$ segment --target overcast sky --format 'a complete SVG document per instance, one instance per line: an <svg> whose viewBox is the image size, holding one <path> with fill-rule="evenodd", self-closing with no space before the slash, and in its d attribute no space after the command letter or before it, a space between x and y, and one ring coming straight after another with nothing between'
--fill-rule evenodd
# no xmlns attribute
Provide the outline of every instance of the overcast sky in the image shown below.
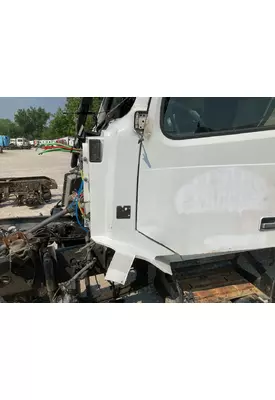
<svg viewBox="0 0 275 400"><path fill-rule="evenodd" d="M54 113L58 107L63 107L67 98L49 97L39 97L35 98L29 97L0 97L0 118L7 118L13 120L15 112L20 108L39 107L43 107L48 112Z"/></svg>

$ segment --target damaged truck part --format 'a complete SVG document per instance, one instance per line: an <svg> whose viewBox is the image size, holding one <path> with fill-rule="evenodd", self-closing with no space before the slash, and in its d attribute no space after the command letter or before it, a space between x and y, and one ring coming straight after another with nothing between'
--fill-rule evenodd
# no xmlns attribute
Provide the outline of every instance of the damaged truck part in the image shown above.
<svg viewBox="0 0 275 400"><path fill-rule="evenodd" d="M275 156L273 149L275 142L275 126L274 122L275 102L272 98L126 98L104 98L97 116L92 113L92 98L82 98L79 110L74 148L81 149L77 154L72 154L71 169L65 176L62 201L52 211L52 216L35 224L31 221L0 221L0 297L5 301L96 302L127 301L141 291L150 288L151 296L163 302L274 302L275 254ZM92 116L95 126L88 126Z"/></svg>
<svg viewBox="0 0 275 400"><path fill-rule="evenodd" d="M45 203L51 200L51 189L57 189L58 187L56 181L47 177L43 176L36 176L32 177L8 178L0 178L0 202L6 201L10 199L11 197L15 198L15 203L19 206L24 204L30 207Z"/></svg>

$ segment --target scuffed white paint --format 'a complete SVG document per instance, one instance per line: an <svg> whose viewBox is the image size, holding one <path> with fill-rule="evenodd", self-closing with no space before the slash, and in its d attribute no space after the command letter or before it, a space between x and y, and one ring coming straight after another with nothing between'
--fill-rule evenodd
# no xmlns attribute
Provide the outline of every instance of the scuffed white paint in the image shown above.
<svg viewBox="0 0 275 400"><path fill-rule="evenodd" d="M254 248L256 244L259 248L265 247L266 243L266 236L260 236L254 237L256 236L251 234L241 235L235 234L233 235L218 235L206 238L204 241L204 245L210 250L208 251L214 252L216 248L223 252L231 251L235 251L245 249Z"/></svg>
<svg viewBox="0 0 275 400"><path fill-rule="evenodd" d="M172 274L170 263L175 257L192 259L233 251L271 247L275 246L275 231L264 232L259 230L260 221L263 216L275 216L275 131L252 132L248 134L181 140L171 140L164 136L160 127L160 114L162 98L151 98L149 111L149 98L137 98L133 108L126 116L110 123L105 131L101 132L101 139L103 146L103 161L99 163L88 163L88 174L90 182L89 195L91 218L91 237L98 243L114 249L117 254L108 276L119 282L125 282L133 258L139 258L147 261L166 273ZM148 122L144 133L141 153L139 143L140 137L134 130L134 116L136 111L148 111ZM131 219L116 219L116 208L120 205L131 205ZM88 137L86 143L96 138ZM122 255L124 260L120 265Z"/></svg>
<svg viewBox="0 0 275 400"><path fill-rule="evenodd" d="M151 122L151 138L144 138L143 144L151 164L150 169L142 159L140 165L137 222L138 231L169 248L184 259L203 257L209 255L271 247L275 246L275 231L260 231L260 222L263 217L275 215L275 130L232 135L227 135L181 140L171 140L162 133L160 125L161 98L152 98L148 115Z"/></svg>
<svg viewBox="0 0 275 400"><path fill-rule="evenodd" d="M265 179L255 172L241 167L225 167L220 168L212 168L208 171L201 174L199 172L190 183L186 182L178 191L175 196L175 206L177 214L189 214L211 212L233 212L242 213L243 211L262 210L263 204L269 196L270 188Z"/></svg>
<svg viewBox="0 0 275 400"><path fill-rule="evenodd" d="M134 130L134 117L136 111L147 111L149 98L136 98L135 104L127 115L110 123L106 129L101 132L101 136L87 137L86 143L89 150L89 141L100 139L103 146L103 158L101 163L88 162L87 172L89 177L88 197L91 217L90 228L91 238L98 243L114 250L115 254L107 272L107 279L123 284L126 280L130 268L135 258L146 260L167 274L172 274L170 263L154 259L158 256L169 256L172 252L136 231L135 226L137 178L139 161L139 136ZM131 219L120 219L116 217L116 208L122 205L131 205Z"/></svg>

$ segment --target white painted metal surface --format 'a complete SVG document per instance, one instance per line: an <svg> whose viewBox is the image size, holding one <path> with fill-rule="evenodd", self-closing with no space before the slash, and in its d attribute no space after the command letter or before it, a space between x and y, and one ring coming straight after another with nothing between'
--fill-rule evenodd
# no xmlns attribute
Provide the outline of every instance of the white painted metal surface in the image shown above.
<svg viewBox="0 0 275 400"><path fill-rule="evenodd" d="M157 260L156 255L166 256L172 253L158 244L142 235L136 231L136 195L140 145L138 143L139 138L134 129L134 113L138 110L147 110L149 98L138 98L130 112L124 117L109 124L108 129L102 132L101 140L103 147L103 159L101 163L89 163L90 199L91 210L90 229L92 238L97 242L113 249L123 256L127 254L128 264L124 263L123 268L124 273L117 272L116 264L111 264L108 272L116 283L125 283L133 258L137 257L148 261L167 273L171 274L171 269L168 260ZM127 206L131 206L131 219L116 219L116 206ZM87 140L99 139L91 137Z"/></svg>
<svg viewBox="0 0 275 400"><path fill-rule="evenodd" d="M129 266L131 267L132 264L136 255L129 251L127 253L117 252L116 251L112 259L106 275L106 280L111 281L121 282L125 283L125 276L126 278L129 272Z"/></svg>
<svg viewBox="0 0 275 400"><path fill-rule="evenodd" d="M165 137L160 128L160 114L161 98L152 98L149 114L146 137L143 143L142 160L140 167L137 228L140 232L172 249L184 258L245 250L272 247L275 243L275 232L261 232L259 228L261 218L275 216L275 130L221 136L181 140L172 140Z"/></svg>
<svg viewBox="0 0 275 400"><path fill-rule="evenodd" d="M146 260L167 273L171 273L170 262L246 250L273 247L275 243L275 232L261 232L259 229L261 218L275 216L275 130L181 140L171 140L164 136L160 127L161 98L152 98L142 144L138 143L139 137L134 130L134 111L148 111L149 98L137 98L132 110L123 118L112 121L100 137L103 148L103 161L99 163L86 163L84 176L89 175L89 186L84 186L89 192L91 219L90 227L91 236L95 241L115 250L117 254L110 266L107 276L118 283L124 283L135 257ZM117 219L116 206L131 206L131 219ZM88 141L98 139L90 136L84 148L84 156L88 157ZM118 260L123 260L120 268Z"/></svg>

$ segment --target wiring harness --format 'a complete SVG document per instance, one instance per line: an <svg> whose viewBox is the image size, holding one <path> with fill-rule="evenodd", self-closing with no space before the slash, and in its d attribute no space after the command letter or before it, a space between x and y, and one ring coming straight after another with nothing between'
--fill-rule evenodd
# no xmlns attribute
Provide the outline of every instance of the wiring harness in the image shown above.
<svg viewBox="0 0 275 400"><path fill-rule="evenodd" d="M69 153L80 154L81 150L82 149L77 148L61 143L56 142L52 142L47 144L42 144L38 146L36 150L39 150L39 155L40 155L51 152L65 152Z"/></svg>
<svg viewBox="0 0 275 400"><path fill-rule="evenodd" d="M84 172L80 171L81 177L81 183L79 188L77 192L75 192L75 194L73 198L73 201L70 207L68 207L74 209L74 211L76 219L78 224L84 231L88 232L88 229L84 227L82 223L80 222L79 215L78 211L80 211L83 219L85 218L85 211L81 204L82 202L83 204L84 196L84 178L83 173Z"/></svg>

